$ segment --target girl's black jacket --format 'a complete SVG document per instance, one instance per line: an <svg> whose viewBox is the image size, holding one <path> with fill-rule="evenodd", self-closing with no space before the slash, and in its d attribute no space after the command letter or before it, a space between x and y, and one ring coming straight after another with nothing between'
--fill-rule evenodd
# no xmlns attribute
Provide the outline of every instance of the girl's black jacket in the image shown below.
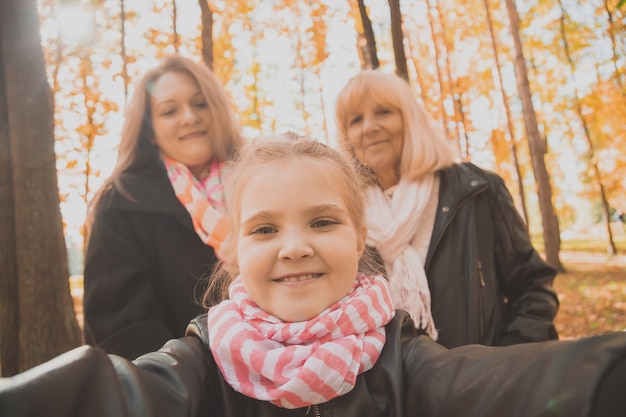
<svg viewBox="0 0 626 417"><path fill-rule="evenodd" d="M357 416L362 417L536 417L559 416L576 417L591 416L604 417L623 416L626 404L623 388L626 383L626 333L614 333L573 341L554 341L499 347L468 345L449 350L418 333L406 312L398 311L395 318L386 326L387 336L386 344L374 368L358 376L355 388L345 395L313 407L293 410L282 409L265 402L246 397L234 391L224 380L207 345L206 317L200 317L191 323L184 338L170 341L158 352L146 354L132 362L94 347L80 347L15 377L0 379L0 415L15 417L31 416L64 417L174 416L181 417Z"/></svg>
<svg viewBox="0 0 626 417"><path fill-rule="evenodd" d="M501 345L557 339L558 335L553 322L559 306L558 298L552 284L557 272L543 260L532 246L525 224L514 206L512 198L501 177L469 163L463 163L438 171L440 180L439 199L433 232L424 266L429 283L433 318L439 333L438 343L450 348L467 344ZM379 263L368 271L385 272L380 257L374 249L368 248L370 255Z"/></svg>

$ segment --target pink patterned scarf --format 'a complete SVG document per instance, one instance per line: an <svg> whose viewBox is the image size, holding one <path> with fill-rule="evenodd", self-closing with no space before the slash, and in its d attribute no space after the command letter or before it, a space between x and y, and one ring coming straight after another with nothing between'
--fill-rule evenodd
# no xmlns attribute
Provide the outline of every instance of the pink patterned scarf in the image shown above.
<svg viewBox="0 0 626 417"><path fill-rule="evenodd" d="M387 281L380 276L372 277L359 273L351 292L337 303L310 320L302 322L284 322L260 309L249 296L244 287L241 277L234 280L229 287L229 299L210 309L208 313L208 327L210 348L225 379L233 389L247 396L269 402L283 408L298 408L322 403L349 392L355 386L357 375L371 369L377 361L386 339L384 326L392 319L395 314Z"/></svg>
<svg viewBox="0 0 626 417"><path fill-rule="evenodd" d="M229 230L229 226L225 209L223 180L225 163L215 158L211 160L209 175L201 182L193 175L185 165L163 155L162 159L166 168L167 174L177 197L190 214L195 231L204 243L213 247L217 253Z"/></svg>

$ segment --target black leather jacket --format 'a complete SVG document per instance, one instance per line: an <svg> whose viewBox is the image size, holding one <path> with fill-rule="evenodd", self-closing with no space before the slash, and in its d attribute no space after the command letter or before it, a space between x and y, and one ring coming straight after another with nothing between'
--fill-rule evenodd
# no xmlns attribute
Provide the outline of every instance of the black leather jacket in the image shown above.
<svg viewBox="0 0 626 417"><path fill-rule="evenodd" d="M461 163L439 171L440 180L439 199L433 231L425 264L432 300L432 314L439 333L439 343L449 348L469 344L500 345L557 339L558 335L553 322L559 303L552 284L557 271L547 265L532 246L525 226L501 177L469 163Z"/></svg>
<svg viewBox="0 0 626 417"><path fill-rule="evenodd" d="M120 416L235 417L303 416L414 417L444 416L448 417L559 416L577 417L594 416L610 417L622 415L626 401L621 390L626 379L626 333L615 333L582 340L523 344L506 347L470 345L448 350L425 336L418 336L407 314L400 310L387 326L387 341L380 357L373 369L359 376L353 390L343 396L313 407L293 410L279 408L268 403L246 397L236 392L224 381L208 347L206 316L197 319L189 326L186 337L168 342L160 351L144 355L132 362L94 347L82 346L16 377L0 379L0 415L13 417L36 416L116 417Z"/></svg>

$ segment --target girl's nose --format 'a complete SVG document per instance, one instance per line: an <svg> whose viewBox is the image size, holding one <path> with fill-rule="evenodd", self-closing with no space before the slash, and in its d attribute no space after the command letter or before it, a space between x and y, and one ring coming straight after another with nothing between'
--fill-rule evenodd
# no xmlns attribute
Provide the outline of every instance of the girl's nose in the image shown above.
<svg viewBox="0 0 626 417"><path fill-rule="evenodd" d="M315 253L305 233L297 231L284 232L278 256L283 260L289 260L296 261L310 257Z"/></svg>

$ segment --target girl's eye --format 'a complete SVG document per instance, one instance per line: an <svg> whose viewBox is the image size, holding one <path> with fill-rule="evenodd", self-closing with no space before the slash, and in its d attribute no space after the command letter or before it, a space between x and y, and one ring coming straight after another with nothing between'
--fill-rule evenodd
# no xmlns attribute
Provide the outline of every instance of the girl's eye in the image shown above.
<svg viewBox="0 0 626 417"><path fill-rule="evenodd" d="M176 109L168 109L162 112L161 111L161 115L166 116L173 115L176 111Z"/></svg>
<svg viewBox="0 0 626 417"><path fill-rule="evenodd" d="M312 223L312 227L315 228L320 228L332 226L338 224L339 224L339 222L335 220L331 219L318 219Z"/></svg>
<svg viewBox="0 0 626 417"><path fill-rule="evenodd" d="M386 108L382 108L377 111L377 113L381 115L385 115L391 113L391 110Z"/></svg>
<svg viewBox="0 0 626 417"><path fill-rule="evenodd" d="M275 233L276 231L276 229L270 226L261 226L253 229L250 234L268 234Z"/></svg>
<svg viewBox="0 0 626 417"><path fill-rule="evenodd" d="M195 103L194 106L198 108L207 108L208 106L207 102L203 101L201 102Z"/></svg>

